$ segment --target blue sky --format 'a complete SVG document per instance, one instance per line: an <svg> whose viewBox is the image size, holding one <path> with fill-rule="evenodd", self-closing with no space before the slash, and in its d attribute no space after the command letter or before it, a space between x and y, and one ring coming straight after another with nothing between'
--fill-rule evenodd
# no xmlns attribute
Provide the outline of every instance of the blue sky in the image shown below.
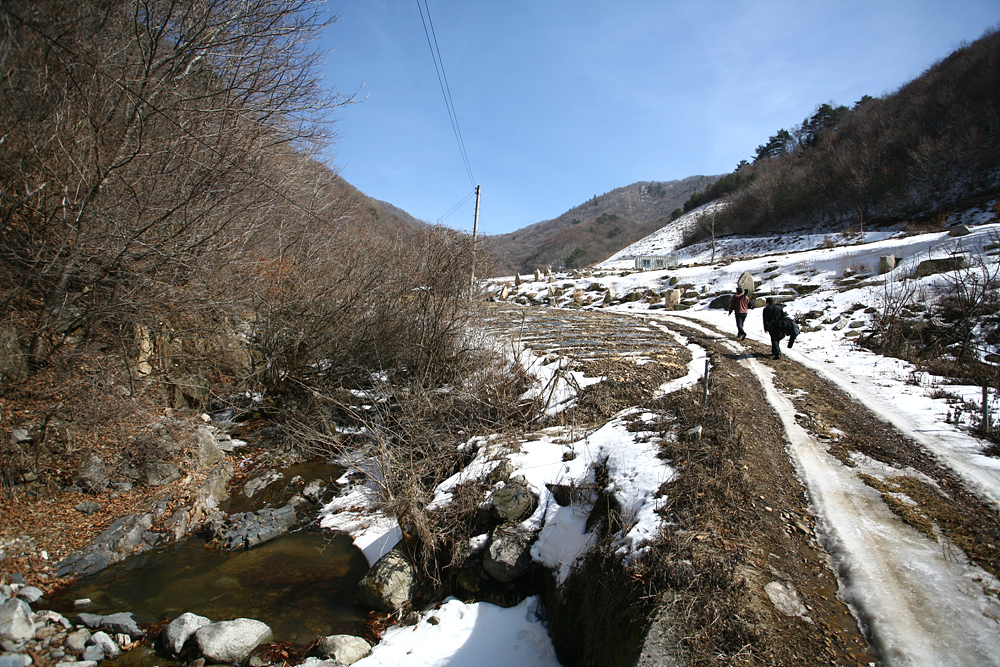
<svg viewBox="0 0 1000 667"><path fill-rule="evenodd" d="M506 233L558 215L596 195L639 181L670 181L693 175L728 173L777 130L798 124L824 102L851 105L866 94L877 96L894 91L965 42L973 41L1000 23L999 0L426 0L474 181L482 187L480 234ZM337 138L327 158L346 180L371 197L387 201L424 220L471 231L474 207L472 198L443 218L474 190L449 119L416 0L329 0L327 6L341 18L324 32L320 47L328 52L323 73L326 84L344 95L359 90L364 102L335 110Z"/></svg>

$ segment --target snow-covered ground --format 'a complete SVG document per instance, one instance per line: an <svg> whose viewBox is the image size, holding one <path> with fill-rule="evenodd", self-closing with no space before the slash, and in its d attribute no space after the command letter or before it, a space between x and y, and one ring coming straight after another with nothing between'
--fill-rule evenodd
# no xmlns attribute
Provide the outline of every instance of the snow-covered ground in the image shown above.
<svg viewBox="0 0 1000 667"><path fill-rule="evenodd" d="M564 303L574 294L594 294L594 282L620 295L645 290L666 291L669 277L701 294L730 293L744 271L761 281L760 292L797 295L785 305L792 316L821 311L814 330L803 333L787 356L821 373L931 452L986 500L1000 509L1000 460L983 455L984 443L945 417L955 410L940 390L974 403L982 398L980 387L951 385L917 371L908 363L875 355L852 342L868 320L863 307L878 307L888 294L906 284L921 301L932 301L945 280L941 275L909 280L919 261L967 253L995 265L1000 226L991 212L966 217L974 226L970 235L956 237L940 232L910 236L882 231L848 239L835 235L793 235L768 239L725 239L716 244L716 260L726 257L735 261L708 265L712 250L704 244L678 251L678 230L658 232L596 267L602 275L574 276L564 274L519 284L509 298L538 304L554 285L559 291L549 302ZM830 556L851 579L841 581L842 595L863 619L880 626L873 632L889 665L1000 665L1000 582L895 519L868 489L797 426L788 399L774 389L766 368L754 368L785 425L794 459L834 553ZM499 443L477 441L477 460L464 472L440 486L435 503L448 502L450 490L466 475L487 473L506 456L541 496L538 511L525 522L542 529L531 556L563 576L588 545L584 513L555 503L545 484L587 484L592 462L607 457L613 484L622 507L632 508L633 526L619 546L626 557L641 557L646 539L662 528L655 513L658 487L677 473L655 456L656 441L625 428L625 421L644 417L626 410L597 431L577 440L559 428L534 434L515 452L504 451ZM558 665L531 600L510 610L452 600L433 613L437 621L393 630L360 665ZM395 543L391 523L351 510L365 505L364 490L332 503L324 512L323 525L352 533L372 563ZM723 309L708 309L705 297L684 311L652 310L645 299L605 306L596 300L588 307L635 313L666 324L673 318L735 332L734 320ZM560 394L553 406L571 404L574 389L589 381L584 376L562 380L552 375L559 366L532 361L540 385ZM631 272L633 255L657 254L677 256L682 265L666 271ZM660 389L666 393L697 382L705 351L692 346L695 361L688 376ZM757 311L752 311L746 327L750 338L769 343ZM892 272L878 276L879 258L888 254L902 260ZM896 551L891 568L880 557L888 551ZM991 395L993 415L1000 402Z"/></svg>

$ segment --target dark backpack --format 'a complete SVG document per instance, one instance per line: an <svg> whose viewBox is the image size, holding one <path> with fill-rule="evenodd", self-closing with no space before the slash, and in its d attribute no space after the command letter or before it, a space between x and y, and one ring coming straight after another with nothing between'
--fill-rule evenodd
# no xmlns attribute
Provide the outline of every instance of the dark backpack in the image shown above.
<svg viewBox="0 0 1000 667"><path fill-rule="evenodd" d="M777 323L778 331L787 336L798 336L800 329L796 322L789 316L787 314L783 314L779 319Z"/></svg>

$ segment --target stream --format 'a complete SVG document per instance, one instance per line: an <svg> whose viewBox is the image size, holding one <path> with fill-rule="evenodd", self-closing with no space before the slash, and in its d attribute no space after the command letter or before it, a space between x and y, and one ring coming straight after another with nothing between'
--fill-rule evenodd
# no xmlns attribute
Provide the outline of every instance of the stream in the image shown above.
<svg viewBox="0 0 1000 667"><path fill-rule="evenodd" d="M67 615L83 612L102 614L131 611L139 623L175 618L188 611L219 621L245 617L262 621L272 628L275 640L302 644L330 634L359 634L367 610L353 604L358 582L368 571L368 563L349 537L312 526L298 529L249 550L230 551L209 546L203 538L190 537L163 548L132 556L50 596L50 608ZM299 464L277 472L281 475L251 498L236 492L225 508L227 512L242 512L285 504L290 494L316 478L328 482L340 475L340 469L324 464ZM76 600L86 598L92 601L87 607L73 606Z"/></svg>

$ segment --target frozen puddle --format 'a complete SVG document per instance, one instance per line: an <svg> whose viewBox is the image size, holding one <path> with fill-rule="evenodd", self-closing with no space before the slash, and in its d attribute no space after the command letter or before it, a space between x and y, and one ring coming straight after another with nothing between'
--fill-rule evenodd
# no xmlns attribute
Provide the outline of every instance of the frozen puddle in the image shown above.
<svg viewBox="0 0 1000 667"><path fill-rule="evenodd" d="M859 480L854 471L832 456L795 421L795 406L773 386L771 369L750 358L742 362L758 376L768 400L782 419L792 459L807 490L821 528L824 543L838 573L843 598L849 604L886 666L952 667L1000 666L1000 602L984 593L982 582L992 582L992 576L966 561L958 548L932 541L897 517L881 500L879 493Z"/></svg>

